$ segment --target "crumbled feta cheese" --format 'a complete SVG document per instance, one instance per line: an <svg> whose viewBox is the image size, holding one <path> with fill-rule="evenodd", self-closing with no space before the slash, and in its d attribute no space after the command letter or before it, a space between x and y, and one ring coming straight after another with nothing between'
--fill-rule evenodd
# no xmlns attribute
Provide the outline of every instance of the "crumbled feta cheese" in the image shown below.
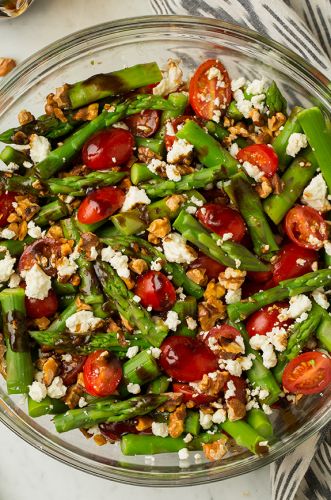
<svg viewBox="0 0 331 500"><path fill-rule="evenodd" d="M262 94L267 90L267 82L264 76L261 80L255 79L247 85L247 86L246 90L247 94L255 96L255 95Z"/></svg>
<svg viewBox="0 0 331 500"><path fill-rule="evenodd" d="M263 363L266 368L271 368L277 365L277 357L274 351L273 346L272 344L268 343L263 347L262 351L262 355Z"/></svg>
<svg viewBox="0 0 331 500"><path fill-rule="evenodd" d="M130 274L128 263L129 261L128 256L124 255L120 252L115 251L109 246L102 249L101 253L101 257L102 261L107 262L115 269L118 275L122 278L129 278Z"/></svg>
<svg viewBox="0 0 331 500"><path fill-rule="evenodd" d="M193 438L192 434L188 433L183 439L184 442L187 443L191 442L193 439Z"/></svg>
<svg viewBox="0 0 331 500"><path fill-rule="evenodd" d="M169 59L167 63L167 69L163 73L163 78L158 84L158 85L153 88L153 95L159 95L163 96L167 95L172 92L176 91L183 81L183 73L179 66L180 62L179 60Z"/></svg>
<svg viewBox="0 0 331 500"><path fill-rule="evenodd" d="M129 130L129 127L126 125L127 124L121 121L118 122L112 125L113 128L120 128L125 130Z"/></svg>
<svg viewBox="0 0 331 500"><path fill-rule="evenodd" d="M308 144L307 138L305 134L301 133L292 133L289 138L288 143L286 149L286 154L290 156L295 157L302 148L306 148Z"/></svg>
<svg viewBox="0 0 331 500"><path fill-rule="evenodd" d="M212 419L213 423L218 424L224 423L225 422L227 417L226 412L223 408L219 409L212 415Z"/></svg>
<svg viewBox="0 0 331 500"><path fill-rule="evenodd" d="M166 164L166 175L168 179L173 181L176 182L180 181L181 180L181 176L178 172L176 165Z"/></svg>
<svg viewBox="0 0 331 500"><path fill-rule="evenodd" d="M248 402L246 405L246 410L249 411L254 408L259 408L259 403L254 399L253 399L249 401Z"/></svg>
<svg viewBox="0 0 331 500"><path fill-rule="evenodd" d="M323 212L329 210L331 206L327 198L328 194L328 189L322 174L318 174L318 175L314 177L306 188L304 189L301 201L305 204L319 211Z"/></svg>
<svg viewBox="0 0 331 500"><path fill-rule="evenodd" d="M164 253L166 258L169 262L184 263L189 264L195 260L196 256L195 252L186 244L186 240L178 233L173 232L164 237L162 241Z"/></svg>
<svg viewBox="0 0 331 500"><path fill-rule="evenodd" d="M244 356L237 359L239 360L240 364L242 371L246 371L250 369L252 367L253 363L253 359L255 359L255 355L253 354L248 354L248 356Z"/></svg>
<svg viewBox="0 0 331 500"><path fill-rule="evenodd" d="M261 181L260 180L264 175L263 171L262 171L255 165L254 165L247 161L244 161L242 165L247 174L251 177L257 182Z"/></svg>
<svg viewBox="0 0 331 500"><path fill-rule="evenodd" d="M243 77L238 77L240 78L231 81L231 88L232 92L234 92L243 87L244 87L245 83L246 83L246 79Z"/></svg>
<svg viewBox="0 0 331 500"><path fill-rule="evenodd" d="M31 385L29 385L29 395L31 399L37 402L41 402L47 395L47 389L44 383L37 381L33 381Z"/></svg>
<svg viewBox="0 0 331 500"><path fill-rule="evenodd" d="M327 255L331 256L331 242L329 241L325 241L324 244L324 249Z"/></svg>
<svg viewBox="0 0 331 500"><path fill-rule="evenodd" d="M197 212L198 208L195 206L187 206L185 210L187 210L185 211L191 215L193 215Z"/></svg>
<svg viewBox="0 0 331 500"><path fill-rule="evenodd" d="M272 414L272 410L269 405L263 404L262 403L262 408L265 414L268 415ZM262 444L261 442L260 444Z"/></svg>
<svg viewBox="0 0 331 500"><path fill-rule="evenodd" d="M19 165L13 162L11 162L7 165L4 161L0 160L0 172L12 173L19 169Z"/></svg>
<svg viewBox="0 0 331 500"><path fill-rule="evenodd" d="M199 421L202 428L206 430L211 428L213 424L212 417L212 415L210 414L204 413L204 412L200 410L199 413Z"/></svg>
<svg viewBox="0 0 331 500"><path fill-rule="evenodd" d="M152 434L156 436L163 437L167 437L169 433L167 424L166 423L152 422Z"/></svg>
<svg viewBox="0 0 331 500"><path fill-rule="evenodd" d="M51 145L47 138L42 136L38 136L37 134L32 134L30 137L30 156L32 160L34 163L38 163L42 161L47 157L51 150Z"/></svg>
<svg viewBox="0 0 331 500"><path fill-rule="evenodd" d="M126 353L126 357L130 359L134 357L138 353L139 349L139 347L137 346L133 346L129 347Z"/></svg>
<svg viewBox="0 0 331 500"><path fill-rule="evenodd" d="M167 156L167 162L172 164L183 163L184 159L190 156L194 146L184 139L180 139L176 138L170 150L168 151Z"/></svg>
<svg viewBox="0 0 331 500"><path fill-rule="evenodd" d="M180 460L187 460L189 457L188 449L187 448L183 448L178 451L178 456Z"/></svg>
<svg viewBox="0 0 331 500"><path fill-rule="evenodd" d="M0 232L0 236L1 238L9 240L15 238L16 234L15 232L7 228L6 228L1 231Z"/></svg>
<svg viewBox="0 0 331 500"><path fill-rule="evenodd" d="M50 386L47 387L47 392L48 396L55 399L59 399L63 397L66 394L67 388L63 383L62 377L56 376L53 380Z"/></svg>
<svg viewBox="0 0 331 500"><path fill-rule="evenodd" d="M137 303L141 302L141 298L137 295L134 295L133 297L133 301Z"/></svg>
<svg viewBox="0 0 331 500"><path fill-rule="evenodd" d="M88 404L85 398L84 397L80 397L78 403L78 407L81 408L85 407Z"/></svg>
<svg viewBox="0 0 331 500"><path fill-rule="evenodd" d="M125 212L129 210L134 208L137 204L143 204L147 205L151 203L151 201L148 197L144 189L139 189L138 187L134 186L130 186L130 187L126 195L123 205L121 209L121 212Z"/></svg>
<svg viewBox="0 0 331 500"><path fill-rule="evenodd" d="M67 318L66 322L66 326L71 333L80 333L93 331L100 326L102 320L99 318L94 316L92 311L87 311L83 310L75 313Z"/></svg>
<svg viewBox="0 0 331 500"><path fill-rule="evenodd" d="M251 101L254 108L262 112L264 108L265 94L259 94L261 95L256 95L251 98Z"/></svg>
<svg viewBox="0 0 331 500"><path fill-rule="evenodd" d="M233 233L224 233L222 237L222 241L224 242L225 241L231 240L233 237Z"/></svg>
<svg viewBox="0 0 331 500"><path fill-rule="evenodd" d="M43 230L32 221L29 221L27 225L28 233L30 237L37 239L42 237L43 236L42 231Z"/></svg>
<svg viewBox="0 0 331 500"><path fill-rule="evenodd" d="M195 330L197 328L197 324L196 320L191 317L187 317L186 319L187 327L191 330Z"/></svg>
<svg viewBox="0 0 331 500"><path fill-rule="evenodd" d="M226 304L233 304L239 302L241 299L242 290L240 288L236 290L227 290L227 292L225 296L225 300Z"/></svg>
<svg viewBox="0 0 331 500"><path fill-rule="evenodd" d="M249 118L249 114L252 108L252 102L249 100L245 99L243 91L241 89L237 89L239 90L234 91L233 96L236 102L237 107L239 112L242 113L245 118Z"/></svg>
<svg viewBox="0 0 331 500"><path fill-rule="evenodd" d="M302 294L291 297L290 300L289 307L287 313L288 317L294 319L300 316L304 313L311 310L312 306L312 304L310 300L306 295Z"/></svg>
<svg viewBox="0 0 331 500"><path fill-rule="evenodd" d="M13 273L10 277L8 284L8 287L11 288L15 288L19 286L21 280L19 275L15 273Z"/></svg>
<svg viewBox="0 0 331 500"><path fill-rule="evenodd" d="M162 268L162 260L159 258L156 259L152 261L151 261L150 265L150 269L156 271L160 271Z"/></svg>
<svg viewBox="0 0 331 500"><path fill-rule="evenodd" d="M161 350L160 349L156 347L152 347L151 349L150 347L150 351L152 355L155 359L158 359L159 358L161 354Z"/></svg>
<svg viewBox="0 0 331 500"><path fill-rule="evenodd" d="M283 328L278 326L274 326L271 331L266 333L266 335L274 347L276 351L277 351L281 352L285 350L287 345L287 333L285 329Z"/></svg>
<svg viewBox="0 0 331 500"><path fill-rule="evenodd" d="M260 400L262 400L266 399L269 395L269 391L266 389L260 389L259 391L259 395L258 395Z"/></svg>
<svg viewBox="0 0 331 500"><path fill-rule="evenodd" d="M90 249L90 251L89 260L93 261L97 259L98 255L98 251L97 250L93 245Z"/></svg>
<svg viewBox="0 0 331 500"><path fill-rule="evenodd" d="M212 80L212 79L216 78L220 80L224 79L223 78L223 76L221 72L216 66L213 66L209 68L206 74L208 79L208 80Z"/></svg>
<svg viewBox="0 0 331 500"><path fill-rule="evenodd" d="M240 377L242 373L242 368L240 363L238 359L233 359L235 360L230 359L226 359L224 360L220 360L219 364L220 368L225 368L230 374L231 375Z"/></svg>
<svg viewBox="0 0 331 500"><path fill-rule="evenodd" d="M166 326L171 330L176 332L177 328L181 322L179 319L178 314L174 311L168 311L167 316L165 322Z"/></svg>
<svg viewBox="0 0 331 500"><path fill-rule="evenodd" d="M72 355L70 354L64 354L61 356L61 360L69 363L72 361Z"/></svg>
<svg viewBox="0 0 331 500"><path fill-rule="evenodd" d="M166 166L166 162L163 161L158 159L153 158L147 165L147 168L153 173L157 175L163 170L165 170Z"/></svg>
<svg viewBox="0 0 331 500"><path fill-rule="evenodd" d="M324 289L322 288L318 288L312 292L312 296L316 303L324 309L328 309L330 305L326 295L325 296Z"/></svg>
<svg viewBox="0 0 331 500"><path fill-rule="evenodd" d="M43 300L48 296L49 291L51 288L51 280L50 276L46 275L42 269L37 265L39 264L34 264L32 268L27 271L22 272L22 276L24 277L26 284L25 293L28 298Z"/></svg>
<svg viewBox="0 0 331 500"><path fill-rule="evenodd" d="M69 277L73 275L78 268L78 266L72 258L72 256L68 257L62 257L60 262L57 267L58 276L61 277Z"/></svg>
<svg viewBox="0 0 331 500"><path fill-rule="evenodd" d="M198 453L197 452L194 456L195 463L197 464L201 463L201 461L202 459L200 454Z"/></svg>
<svg viewBox="0 0 331 500"><path fill-rule="evenodd" d="M129 393L135 394L139 394L141 391L140 384L130 383L127 385L127 389Z"/></svg>
<svg viewBox="0 0 331 500"><path fill-rule="evenodd" d="M227 390L225 391L224 398L227 399L228 399L235 396L236 392L236 387L233 381L231 380L230 379L227 383Z"/></svg>
<svg viewBox="0 0 331 500"><path fill-rule="evenodd" d="M298 258L296 261L296 263L300 266L304 266L306 262L306 260L301 258Z"/></svg>

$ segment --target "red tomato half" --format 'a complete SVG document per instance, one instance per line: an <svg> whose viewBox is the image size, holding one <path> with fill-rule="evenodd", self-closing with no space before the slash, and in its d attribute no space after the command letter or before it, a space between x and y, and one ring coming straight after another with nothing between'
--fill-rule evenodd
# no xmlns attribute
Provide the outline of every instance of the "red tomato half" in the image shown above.
<svg viewBox="0 0 331 500"><path fill-rule="evenodd" d="M318 250L323 247L323 243L328 237L327 225L322 216L314 209L310 207L298 205L291 209L287 214L285 218L285 230L288 237L300 247L306 248L314 250Z"/></svg>
<svg viewBox="0 0 331 500"><path fill-rule="evenodd" d="M44 317L50 317L54 315L58 308L58 299L56 294L54 290L50 289L48 295L45 299L36 299L25 297L25 304L27 316L34 319Z"/></svg>
<svg viewBox="0 0 331 500"><path fill-rule="evenodd" d="M271 305L266 306L261 309L250 316L246 323L246 329L250 337L257 335L264 335L272 330L274 326L281 328L288 328L293 321L289 319L285 321L279 321L278 317L282 308L283 310L289 306L286 302L278 302Z"/></svg>
<svg viewBox="0 0 331 500"><path fill-rule="evenodd" d="M278 157L276 153L273 148L265 144L254 144L244 148L239 151L237 155L237 159L241 162L247 161L253 165L257 166L261 170L263 171L266 177L272 177L278 169Z"/></svg>
<svg viewBox="0 0 331 500"><path fill-rule="evenodd" d="M113 394L120 382L122 377L122 368L118 359L110 352L103 350L98 350L88 356L84 365L83 371L84 377L85 391L93 396L104 397Z"/></svg>
<svg viewBox="0 0 331 500"><path fill-rule="evenodd" d="M8 223L7 219L8 217L14 210L12 203L15 202L15 196L17 196L13 193L3 193L1 194L0 195L0 227L5 227Z"/></svg>
<svg viewBox="0 0 331 500"><path fill-rule="evenodd" d="M319 393L326 389L331 382L331 360L326 355L316 351L302 353L301 354L289 362L289 363L285 368L282 379L282 382L285 389L292 393L305 395Z"/></svg>
<svg viewBox="0 0 331 500"><path fill-rule="evenodd" d="M203 342L212 350L214 354L223 358L224 359L236 358L236 354L227 352L227 345L231 343L235 340L237 336L241 336L241 333L235 328L226 324L214 327L207 333L203 333L199 335L199 339Z"/></svg>
<svg viewBox="0 0 331 500"><path fill-rule="evenodd" d="M189 266L190 269L202 268L206 270L206 274L209 280L213 279L217 280L220 273L224 271L226 267L209 257L205 255L200 251L198 256Z"/></svg>
<svg viewBox="0 0 331 500"><path fill-rule="evenodd" d="M176 301L176 292L174 287L170 280L161 272L155 271L149 271L138 278L134 292L141 298L141 304L145 307L151 307L156 311L165 311L171 308Z"/></svg>
<svg viewBox="0 0 331 500"><path fill-rule="evenodd" d="M114 214L123 204L125 197L125 195L123 191L117 187L110 186L99 189L86 196L80 205L77 214L78 221L84 224L92 224L98 222L107 218Z"/></svg>
<svg viewBox="0 0 331 500"><path fill-rule="evenodd" d="M232 96L230 78L224 66L218 60L211 59L206 61L199 66L191 79L189 89L189 100L190 104L197 115L207 120L212 120L214 115L214 110L220 110L224 114L228 105L230 104ZM219 70L220 77L217 75ZM214 72L216 76L212 76Z"/></svg>
<svg viewBox="0 0 331 500"><path fill-rule="evenodd" d="M286 243L278 253L277 259L273 267L273 281L275 286L281 281L292 278L298 277L312 271L312 264L319 259L316 251L300 247L293 243Z"/></svg>
<svg viewBox="0 0 331 500"><path fill-rule="evenodd" d="M264 283L268 281L268 280L272 278L272 271L248 271L247 273L247 277L252 281L258 283Z"/></svg>
<svg viewBox="0 0 331 500"><path fill-rule="evenodd" d="M210 396L206 394L202 394L195 392L193 388L190 385L182 383L173 383L172 388L173 386L173 392L177 393L181 393L183 396L183 402L186 403L190 401L194 402L197 405L202 405L207 404L217 399L217 397Z"/></svg>
<svg viewBox="0 0 331 500"><path fill-rule="evenodd" d="M133 135L129 131L119 128L110 128L101 131L92 136L84 145L82 151L83 160L86 166L94 170L101 170L110 169L116 166L123 166L131 157L133 153L134 143Z"/></svg>
<svg viewBox="0 0 331 500"><path fill-rule="evenodd" d="M49 260L53 254L54 255L59 258L61 255L61 243L58 241L51 238L44 238L34 242L26 247L21 256L18 265L18 269L20 273L25 270L29 270L36 264L40 264L43 269L45 273L51 276L55 276L57 272L55 268L50 265ZM46 257L47 261L46 263L40 261L44 257Z"/></svg>
<svg viewBox="0 0 331 500"><path fill-rule="evenodd" d="M181 382L190 382L200 380L205 373L213 372L218 369L218 364L217 359L211 350L205 344L194 338L182 336L172 336L165 339L161 346L161 355L159 359L159 363L167 375Z"/></svg>
<svg viewBox="0 0 331 500"><path fill-rule="evenodd" d="M231 208L214 203L207 203L196 212L196 215L198 219L205 227L219 235L222 236L227 233L232 234L231 241L240 242L244 236L246 231L245 223L239 212Z"/></svg>
<svg viewBox="0 0 331 500"><path fill-rule="evenodd" d="M125 122L134 136L144 137L146 138L152 136L157 130L159 126L159 112L156 110L145 110L143 111L125 118Z"/></svg>

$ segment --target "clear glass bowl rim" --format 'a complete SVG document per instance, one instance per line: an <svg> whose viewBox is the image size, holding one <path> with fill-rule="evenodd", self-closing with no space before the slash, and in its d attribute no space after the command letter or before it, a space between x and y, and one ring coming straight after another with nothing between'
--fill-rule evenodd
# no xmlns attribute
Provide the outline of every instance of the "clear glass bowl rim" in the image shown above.
<svg viewBox="0 0 331 500"><path fill-rule="evenodd" d="M13 93L19 88L22 80L29 81L37 77L39 68L47 70L60 63L70 51L95 40L99 37L115 35L123 30L139 32L147 28L174 26L178 29L198 31L202 30L232 35L248 41L255 42L269 49L275 54L281 57L285 65L290 66L305 80L309 81L315 92L321 96L325 102L331 102L331 83L328 78L298 55L277 42L246 28L214 19L189 16L168 16L148 16L122 19L100 24L75 32L52 43L34 54L16 67L0 84L0 104L1 114L11 105ZM210 467L203 466L198 470L177 470L166 474L156 467L133 467L129 468L105 464L83 457L44 438L18 416L13 413L8 403L0 398L0 421L25 441L46 454L70 466L100 477L132 485L169 487L188 486L218 481L253 471L270 463L290 452L329 422L331 415L331 400L325 406L323 415L296 430L286 442L280 442L272 447L269 454L262 457L246 455L235 463Z"/></svg>

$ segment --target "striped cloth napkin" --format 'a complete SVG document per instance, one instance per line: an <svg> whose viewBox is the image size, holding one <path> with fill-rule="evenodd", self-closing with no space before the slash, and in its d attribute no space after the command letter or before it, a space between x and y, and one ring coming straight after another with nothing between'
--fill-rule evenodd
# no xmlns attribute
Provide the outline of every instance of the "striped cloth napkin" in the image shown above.
<svg viewBox="0 0 331 500"><path fill-rule="evenodd" d="M240 24L276 40L296 52L311 63L329 78L331 78L331 0L174 0L150 0L151 7L155 14L171 14L200 16L217 18L228 22ZM329 425L283 458L276 461L271 466L272 500L331 500L331 429Z"/></svg>

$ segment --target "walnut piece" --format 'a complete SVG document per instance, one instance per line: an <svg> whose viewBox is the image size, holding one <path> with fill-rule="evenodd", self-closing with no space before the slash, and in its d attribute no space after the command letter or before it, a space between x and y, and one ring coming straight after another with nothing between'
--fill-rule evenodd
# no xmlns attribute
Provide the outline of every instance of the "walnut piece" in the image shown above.
<svg viewBox="0 0 331 500"><path fill-rule="evenodd" d="M197 284L203 286L207 285L208 279L208 278L206 274L206 269L202 268L198 268L194 269L191 269L186 272L187 277Z"/></svg>
<svg viewBox="0 0 331 500"><path fill-rule="evenodd" d="M227 439L225 436L220 439L212 443L207 443L202 445L202 448L205 455L208 460L213 461L219 460L223 458L223 457L227 452L228 450Z"/></svg>
<svg viewBox="0 0 331 500"><path fill-rule="evenodd" d="M153 159L157 159L162 160L162 156L161 156L150 149L150 148L142 146L139 146L138 149L138 160L143 163L151 163L149 162Z"/></svg>
<svg viewBox="0 0 331 500"><path fill-rule="evenodd" d="M198 319L202 330L206 331L211 329L215 324L219 320L225 318L226 314L226 307L220 299L212 298L207 301L202 302L198 306Z"/></svg>
<svg viewBox="0 0 331 500"><path fill-rule="evenodd" d="M214 298L218 299L224 296L225 294L225 288L219 283L215 283L215 281L211 280L208 284L204 293L204 298L207 300Z"/></svg>
<svg viewBox="0 0 331 500"><path fill-rule="evenodd" d="M138 432L139 430L140 432L151 428L153 420L151 417L147 416L140 416L136 418L137 422L135 426Z"/></svg>
<svg viewBox="0 0 331 500"><path fill-rule="evenodd" d="M264 199L268 197L272 192L273 191L272 186L270 179L266 178L267 177L262 177L261 182L258 183L255 188L260 198Z"/></svg>
<svg viewBox="0 0 331 500"><path fill-rule="evenodd" d="M49 357L45 362L43 365L42 369L43 375L43 381L46 386L50 385L57 374L59 369L59 362L54 359L53 357Z"/></svg>
<svg viewBox="0 0 331 500"><path fill-rule="evenodd" d="M69 387L68 388L64 400L70 409L74 409L78 404L81 397L83 396L84 392L84 384L83 386L81 382L83 379L83 375L84 374L80 373L81 376L77 378L77 382Z"/></svg>
<svg viewBox="0 0 331 500"><path fill-rule="evenodd" d="M230 421L234 421L239 420L245 417L246 413L246 405L236 397L232 397L226 401L227 408L228 414L228 418Z"/></svg>
<svg viewBox="0 0 331 500"><path fill-rule="evenodd" d="M229 380L229 373L226 371L221 371L217 370L211 378L208 374L204 374L203 378L198 384L198 392L206 394L212 396L218 396L220 392L224 387L225 383Z"/></svg>
<svg viewBox="0 0 331 500"><path fill-rule="evenodd" d="M146 262L142 259L134 259L130 262L129 267L130 269L137 274L140 275L148 270L148 266Z"/></svg>
<svg viewBox="0 0 331 500"><path fill-rule="evenodd" d="M50 320L46 317L42 317L34 319L34 323L38 328L40 330L46 330L50 323Z"/></svg>
<svg viewBox="0 0 331 500"><path fill-rule="evenodd" d="M16 63L14 59L10 58L0 58L0 77L2 77L8 74L16 65Z"/></svg>
<svg viewBox="0 0 331 500"><path fill-rule="evenodd" d="M165 236L171 232L171 226L169 221L168 218L164 217L159 219L155 219L149 226L147 230L156 237L161 238L165 237Z"/></svg>
<svg viewBox="0 0 331 500"><path fill-rule="evenodd" d="M180 436L184 431L184 423L186 415L186 408L185 404L181 403L169 416L169 422L168 426L169 434L172 438L176 438Z"/></svg>
<svg viewBox="0 0 331 500"><path fill-rule="evenodd" d="M98 113L99 106L98 103L93 103L76 111L73 117L74 120L85 121L90 121L97 117Z"/></svg>
<svg viewBox="0 0 331 500"><path fill-rule="evenodd" d="M178 210L185 201L185 197L183 195L175 194L173 195L168 197L165 202L170 211L175 212Z"/></svg>
<svg viewBox="0 0 331 500"><path fill-rule="evenodd" d="M230 267L229 267L225 269L225 271L220 273L218 279L219 279L219 283L227 290L232 290L234 291L239 289L242 285L245 279L246 273L246 271L243 271L238 269L234 269Z"/></svg>
<svg viewBox="0 0 331 500"><path fill-rule="evenodd" d="M0 332L0 373L5 379L6 377L6 365L5 356L6 348L4 338L4 337Z"/></svg>
<svg viewBox="0 0 331 500"><path fill-rule="evenodd" d="M286 122L286 117L283 113L279 112L278 112L270 118L268 118L268 129L272 132L278 131L281 126Z"/></svg>
<svg viewBox="0 0 331 500"><path fill-rule="evenodd" d="M28 111L24 109L25 110L21 110L18 115L18 120L20 124L21 125L25 125L35 120L35 117Z"/></svg>

